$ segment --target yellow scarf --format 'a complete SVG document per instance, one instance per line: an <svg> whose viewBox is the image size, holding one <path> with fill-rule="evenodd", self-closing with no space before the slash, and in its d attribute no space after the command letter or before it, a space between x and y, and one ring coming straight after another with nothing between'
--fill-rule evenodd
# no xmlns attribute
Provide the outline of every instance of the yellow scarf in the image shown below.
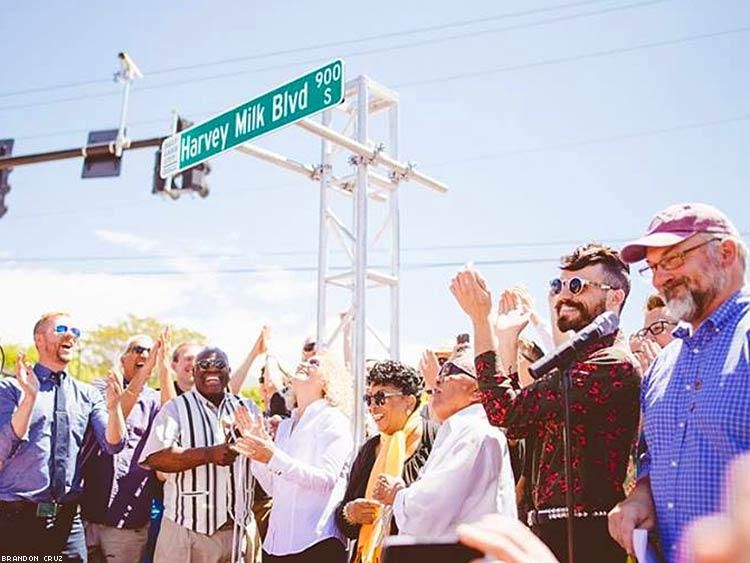
<svg viewBox="0 0 750 563"><path fill-rule="evenodd" d="M421 440L422 419L418 404L414 412L410 415L402 429L390 435L385 433L380 433L380 448L370 473L366 489L365 498L372 499L375 486L378 476L382 474L398 477L402 475L404 463L417 449ZM359 533L356 563L375 563L380 561L381 544L384 537L388 535L390 526L388 522L383 522L382 511L374 523L369 525L362 525Z"/></svg>

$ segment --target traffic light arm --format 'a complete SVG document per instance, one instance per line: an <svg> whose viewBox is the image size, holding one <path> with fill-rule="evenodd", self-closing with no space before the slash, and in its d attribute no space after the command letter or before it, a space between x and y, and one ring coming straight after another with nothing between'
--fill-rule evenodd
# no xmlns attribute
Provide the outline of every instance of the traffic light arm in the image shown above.
<svg viewBox="0 0 750 563"><path fill-rule="evenodd" d="M18 166L44 162L91 156L96 156L115 155L115 142L106 144L86 146L79 148L69 149L9 157L0 157L0 170L11 168ZM156 147L160 146L166 137L155 137L153 138L131 141L122 150L130 150L151 147Z"/></svg>

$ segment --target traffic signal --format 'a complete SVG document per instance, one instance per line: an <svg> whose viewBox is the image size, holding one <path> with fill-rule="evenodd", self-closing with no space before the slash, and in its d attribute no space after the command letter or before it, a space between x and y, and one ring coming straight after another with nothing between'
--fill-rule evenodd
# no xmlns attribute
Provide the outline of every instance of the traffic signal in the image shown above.
<svg viewBox="0 0 750 563"><path fill-rule="evenodd" d="M161 151L157 150L155 158L154 174L152 188L152 193L169 195L172 199L176 199L185 192L192 191L197 193L203 198L207 197L209 193L209 189L206 176L211 172L210 165L206 162L197 165L186 170L170 179L165 180L161 178L160 174L161 160ZM182 117L178 116L176 120L176 124L175 133L190 128L194 123Z"/></svg>
<svg viewBox="0 0 750 563"><path fill-rule="evenodd" d="M13 168L9 168L0 170L0 219L7 212L7 208L5 204L5 196L10 192L9 176ZM0 157L8 157L12 155L12 151L14 140L12 139L7 139L3 140L0 140Z"/></svg>
<svg viewBox="0 0 750 563"><path fill-rule="evenodd" d="M112 129L108 130L91 131L88 136L87 147L91 152L84 157L81 178L89 178L116 177L120 176L122 157L114 155L114 143L116 142L118 134L118 129Z"/></svg>

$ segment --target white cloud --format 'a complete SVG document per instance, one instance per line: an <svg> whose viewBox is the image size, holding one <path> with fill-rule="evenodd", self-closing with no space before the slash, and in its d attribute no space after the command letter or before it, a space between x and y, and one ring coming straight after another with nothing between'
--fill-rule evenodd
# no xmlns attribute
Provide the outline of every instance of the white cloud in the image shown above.
<svg viewBox="0 0 750 563"><path fill-rule="evenodd" d="M0 328L0 340L30 343L32 326L44 312L61 310L69 312L83 329L94 329L97 325L114 323L131 313L136 315L159 317L170 310L184 306L192 290L192 281L176 277L164 278L133 276L116 276L108 274L65 273L47 269L24 269L0 270L0 284L7 296L3 308L3 322Z"/></svg>
<svg viewBox="0 0 750 563"><path fill-rule="evenodd" d="M97 229L94 234L98 239L117 245L121 246L141 252L151 252L161 247L159 241L154 240L128 233L107 230L105 229Z"/></svg>

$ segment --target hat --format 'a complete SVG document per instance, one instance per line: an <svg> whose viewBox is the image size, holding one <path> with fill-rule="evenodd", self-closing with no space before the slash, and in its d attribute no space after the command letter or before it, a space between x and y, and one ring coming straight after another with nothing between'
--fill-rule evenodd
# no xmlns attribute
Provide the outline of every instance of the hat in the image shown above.
<svg viewBox="0 0 750 563"><path fill-rule="evenodd" d="M675 245L698 233L709 233L729 235L739 237L739 232L727 217L720 211L711 205L700 203L681 203L670 206L656 214L650 223L643 237L624 246L620 253L621 259L628 264L643 260L646 255L646 249L650 247L666 247Z"/></svg>
<svg viewBox="0 0 750 563"><path fill-rule="evenodd" d="M457 347L456 352L448 359L442 369L446 369L446 365L451 364L472 377L476 378L476 370L474 360L473 349L468 345L462 345Z"/></svg>

